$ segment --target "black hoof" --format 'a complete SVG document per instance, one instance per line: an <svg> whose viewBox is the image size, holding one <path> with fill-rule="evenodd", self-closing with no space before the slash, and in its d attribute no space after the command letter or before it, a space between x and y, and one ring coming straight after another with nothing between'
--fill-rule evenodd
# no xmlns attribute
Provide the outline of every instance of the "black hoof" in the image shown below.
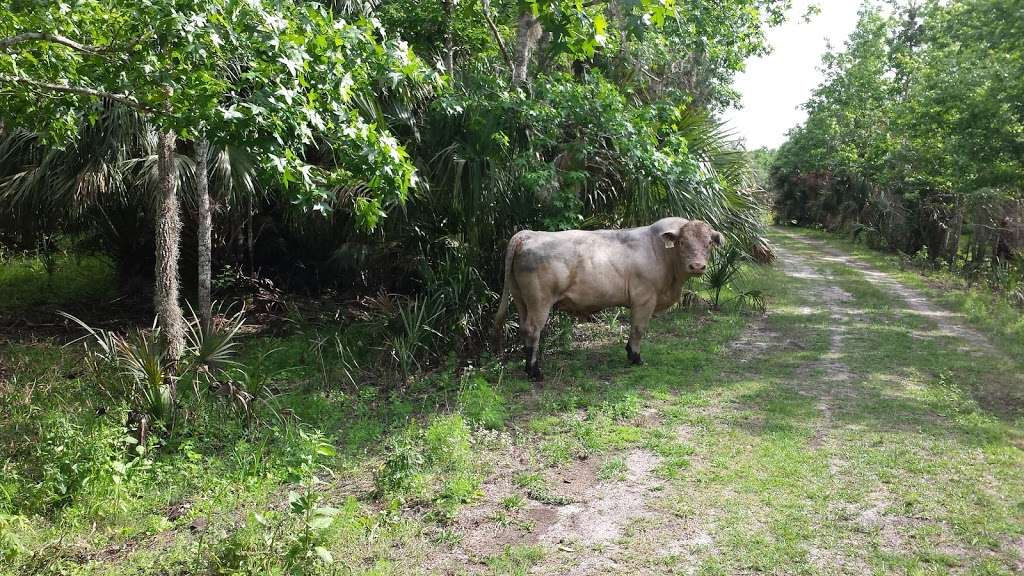
<svg viewBox="0 0 1024 576"><path fill-rule="evenodd" d="M627 343L626 348L627 355L629 362L633 365L643 365L644 362L639 353L633 352Z"/></svg>
<svg viewBox="0 0 1024 576"><path fill-rule="evenodd" d="M543 376L541 372L538 367L534 366L527 366L525 371L529 379L535 382L539 382L543 381Z"/></svg>

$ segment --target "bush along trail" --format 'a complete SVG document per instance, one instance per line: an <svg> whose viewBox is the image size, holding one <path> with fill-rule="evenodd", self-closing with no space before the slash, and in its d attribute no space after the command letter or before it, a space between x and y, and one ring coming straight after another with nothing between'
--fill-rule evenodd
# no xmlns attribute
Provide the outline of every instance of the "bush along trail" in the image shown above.
<svg viewBox="0 0 1024 576"><path fill-rule="evenodd" d="M769 302L769 314L671 312L653 322L642 367L627 367L620 350L628 323L613 313L590 325L553 322L547 339L549 378L538 385L521 378L518 357L504 369L492 362L457 378L444 372L387 399L366 388L344 393L312 387L288 389L285 382L275 400L282 422L269 432L223 433L208 443L199 437L119 468L118 489L68 488L65 503L25 504L25 514L0 514L5 576L43 570L96 574L147 573L501 574L1012 574L1024 572L1024 380L1020 366L994 342L870 265L796 232L772 230L780 261L749 272L741 288L761 290ZM42 364L54 355L26 344L7 350L20 362ZM8 387L24 396L50 373L27 371ZM80 423L82 442L103 445L104 428ZM13 476L1 486L27 503L30 491ZM60 450L80 453L84 466L104 467L79 444ZM57 460L39 480L74 474ZM4 413L18 422L20 401L7 398ZM33 454L63 438L53 428Z"/></svg>

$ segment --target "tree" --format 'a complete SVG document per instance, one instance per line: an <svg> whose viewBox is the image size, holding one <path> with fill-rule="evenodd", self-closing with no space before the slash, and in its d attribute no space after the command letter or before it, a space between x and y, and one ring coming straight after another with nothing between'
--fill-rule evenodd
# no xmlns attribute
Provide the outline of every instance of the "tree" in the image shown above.
<svg viewBox="0 0 1024 576"><path fill-rule="evenodd" d="M963 2L895 2L888 13L866 8L844 51L825 55L826 79L805 106L809 114L805 123L790 134L774 162L773 177L783 218L832 227L850 226L892 249L915 253L925 247L932 260L944 256L947 265L954 267L961 252L960 238L966 233L974 237L974 259L979 261L1001 218L1024 194L1024 119L1019 110L1024 97L1024 43L1014 26L1019 20L1019 3L1008 0L972 0Z"/></svg>
<svg viewBox="0 0 1024 576"><path fill-rule="evenodd" d="M323 210L332 189L360 182L367 193L352 198L362 226L374 227L384 215L385 203L404 200L415 174L403 147L381 127L361 119L352 95L373 88L378 78L387 77L394 84L433 79L401 40L387 38L375 21L363 19L355 23L338 22L321 6L296 2L179 2L152 0L139 2L84 0L70 12L64 4L18 4L0 24L0 117L6 126L31 128L43 132L48 142L66 144L79 128L78 118L95 116L105 100L136 109L161 132L158 154L162 203L158 213L155 305L171 361L177 360L183 347L183 321L178 296L177 260L180 235L180 213L173 171L177 135L238 143L260 154L266 166L304 205ZM360 174L374 174L364 181Z"/></svg>

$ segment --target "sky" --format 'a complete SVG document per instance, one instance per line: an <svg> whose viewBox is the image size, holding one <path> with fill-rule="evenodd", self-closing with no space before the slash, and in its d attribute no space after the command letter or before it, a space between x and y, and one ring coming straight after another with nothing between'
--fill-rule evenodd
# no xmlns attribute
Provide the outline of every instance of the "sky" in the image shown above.
<svg viewBox="0 0 1024 576"><path fill-rule="evenodd" d="M812 91L821 81L820 63L829 41L835 48L841 48L856 24L861 0L795 0L786 22L780 26L767 31L767 40L774 50L767 56L748 59L746 70L737 76L735 86L741 95L741 108L730 110L722 115L729 128L745 140L748 149L763 147L776 148L785 141L785 133L803 121L807 115L797 107L810 97ZM821 7L821 12L806 23L802 17L811 3Z"/></svg>

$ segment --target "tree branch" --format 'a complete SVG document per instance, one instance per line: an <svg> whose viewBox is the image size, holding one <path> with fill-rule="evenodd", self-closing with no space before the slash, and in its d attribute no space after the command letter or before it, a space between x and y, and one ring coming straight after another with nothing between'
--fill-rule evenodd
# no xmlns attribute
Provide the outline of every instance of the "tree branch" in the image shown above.
<svg viewBox="0 0 1024 576"><path fill-rule="evenodd" d="M152 108L138 101L130 95L114 93L85 87L56 84L38 81L33 79L17 76L0 75L0 83L10 83L26 85L48 91L54 92L109 99L143 112L152 112Z"/></svg>
<svg viewBox="0 0 1024 576"><path fill-rule="evenodd" d="M510 69L514 69L513 61L502 36L490 14L490 0L482 0L481 4L483 15L491 31L499 46L499 50Z"/></svg>
<svg viewBox="0 0 1024 576"><path fill-rule="evenodd" d="M93 54L97 54L105 51L108 49L94 47L85 45L60 35L38 32L26 32L0 40L0 48L5 50L11 47L25 42L36 41L50 42L62 45L78 51Z"/></svg>

